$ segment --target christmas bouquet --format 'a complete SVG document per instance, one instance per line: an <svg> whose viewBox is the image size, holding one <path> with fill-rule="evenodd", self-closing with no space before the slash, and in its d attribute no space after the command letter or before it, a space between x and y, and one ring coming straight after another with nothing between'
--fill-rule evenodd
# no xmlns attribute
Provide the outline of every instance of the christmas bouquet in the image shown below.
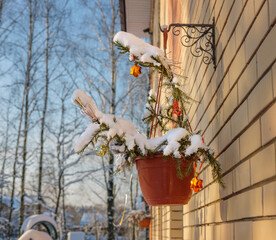
<svg viewBox="0 0 276 240"><path fill-rule="evenodd" d="M75 151L78 153L82 152L90 143L98 156L103 156L108 152L113 154L115 158L115 171L119 172L131 166L137 157L153 155L160 153L165 157L172 157L174 160L178 178L184 178L194 167L195 176L191 183L191 188L196 192L202 188L202 180L198 179L198 175L196 172L196 164L201 162L201 168L204 161L211 166L214 180L223 185L221 178L221 170L220 165L214 156L213 150L206 145L200 131L194 132L191 128L185 107L190 100L184 90L181 79L172 71L172 66L162 50L156 47L150 45L130 33L120 32L115 35L114 40L115 43L123 53L129 52L130 59L135 62L130 74L137 77L141 71L141 67L150 67L160 72L163 77L161 86L155 94L152 89L149 94L148 102L146 106L147 111L143 120L147 123L151 125L151 136L149 139L144 135L138 132L133 123L125 119L109 114L102 113L97 107L91 98L86 93L79 89L74 92L72 99L75 104L81 109L82 113L89 117L92 121L78 140L75 145ZM182 165L182 161L183 155L189 163L189 167L183 172ZM162 137L152 137L157 128L162 133ZM160 97L161 91L166 93L161 105L160 103Z"/></svg>

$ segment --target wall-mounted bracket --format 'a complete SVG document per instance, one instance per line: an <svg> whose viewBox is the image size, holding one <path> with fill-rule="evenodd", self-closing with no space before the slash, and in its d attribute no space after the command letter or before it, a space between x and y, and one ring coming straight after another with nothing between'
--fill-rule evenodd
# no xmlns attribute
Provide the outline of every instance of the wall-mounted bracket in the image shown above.
<svg viewBox="0 0 276 240"><path fill-rule="evenodd" d="M168 33L172 29L173 35L177 36L181 36L181 44L185 47L189 47L192 55L196 57L203 57L202 61L206 64L213 62L214 68L216 70L216 65L215 44L215 19L213 18L213 24L179 24L181 23L170 24L167 30ZM160 27L160 31L164 32L164 28L163 30L160 25Z"/></svg>

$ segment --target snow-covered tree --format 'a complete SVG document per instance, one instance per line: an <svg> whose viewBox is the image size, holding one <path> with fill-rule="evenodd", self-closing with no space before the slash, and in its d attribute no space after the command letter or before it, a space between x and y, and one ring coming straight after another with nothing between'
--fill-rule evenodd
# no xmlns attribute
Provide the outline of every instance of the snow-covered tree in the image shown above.
<svg viewBox="0 0 276 240"><path fill-rule="evenodd" d="M138 79L129 77L128 70L123 64L119 65L121 61L120 54L113 43L113 38L115 34L119 29L119 5L117 0L111 0L109 1L95 1L95 3L90 1L83 1L88 11L86 21L86 25L90 27L93 31L83 35L86 40L90 45L92 39L98 43L91 48L89 45L84 45L83 53L80 58L83 69L83 75L87 82L85 89L94 93L93 97L103 112L107 112L111 114L123 115L131 119L131 111L138 114L132 114L133 119L138 119L139 107L144 103L148 80L146 74L142 77ZM115 198L116 195L114 169L114 155L109 151L106 156L102 159L101 163L103 171L103 180L107 194L106 199L107 208L108 234L107 239L114 239L114 226ZM137 103L134 99L138 99ZM136 104L140 102L142 104Z"/></svg>

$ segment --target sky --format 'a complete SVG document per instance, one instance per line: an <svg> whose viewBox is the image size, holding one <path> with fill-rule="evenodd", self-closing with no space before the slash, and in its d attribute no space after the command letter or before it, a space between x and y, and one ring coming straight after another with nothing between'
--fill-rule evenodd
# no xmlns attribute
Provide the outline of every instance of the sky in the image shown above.
<svg viewBox="0 0 276 240"><path fill-rule="evenodd" d="M63 29L59 33L55 49L52 53L50 68L56 70L52 73L50 82L48 122L49 126L45 138L45 142L48 151L56 152L55 139L53 132L57 132L61 118L61 98L66 94L65 106L67 113L66 123L69 129L74 132L70 140L70 134L65 140L72 144L85 128L89 121L83 117L72 103L70 97L76 88L84 89L91 93L98 104L102 104L101 100L94 93L95 91L85 78L82 64L88 59L85 53L92 53L104 61L106 57L101 50L101 46L93 32L92 24L98 25L97 20L98 14L96 10L92 12L96 15L91 16L91 11L82 5L80 0L69 0L65 9L63 6L65 1L55 1L60 11L65 10L61 25ZM6 124L5 119L6 113L10 112L9 142L9 160L6 166L6 172L10 174L12 170L20 107L22 96L25 75L28 38L28 8L23 4L18 4L19 0L14 2L8 2L3 11L3 21L0 31L2 45L0 49L0 95L2 103L0 107L1 115L1 133L5 132ZM43 19L43 7L35 29L35 42L33 51L37 51L36 57L37 61L31 89L31 99L38 98L37 102L31 102L30 131L28 138L28 174L27 181L29 189L36 186L37 162L39 155L38 149L40 138L39 120L43 103L43 80L45 75L44 68L43 47L45 42L39 38L45 36L45 31ZM92 178L102 180L103 175L100 170L83 181L73 185L68 188L69 195L67 203L79 206L102 202L101 198L97 197L92 191L99 192L104 199L105 194ZM120 58L118 78L118 98L122 95L126 88L128 83L133 80L129 74L129 70L132 65L128 60L128 56L124 55ZM102 160L89 157L81 162L77 167L69 172L97 168ZM125 193L129 191L129 187L123 175L118 177L117 188L121 187L124 191L118 196L123 202ZM110 73L100 66L98 62L92 61L93 67L98 68L106 78L110 80ZM99 77L91 66L87 72L95 82ZM76 130L71 122L78 113L81 123ZM122 105L117 109L119 114L126 108L130 110L130 106ZM69 49L62 53L66 40L70 42ZM48 152L46 156L50 163L57 164ZM11 29L10 27L14 16L19 16ZM5 28L9 28L9 35L5 38L4 32ZM18 173L21 173L21 156L18 167ZM58 18L50 26L58 26ZM7 102L10 97L12 106L7 107ZM17 180L17 191L21 185ZM0 142L5 141L3 133ZM109 0L99 2L108 4ZM10 190L10 186L7 186L7 194ZM127 111L125 117L130 117ZM73 156L69 159L74 159L78 156ZM120 30L118 21L117 29ZM50 167L44 171L50 171ZM88 68L88 64L83 65Z"/></svg>

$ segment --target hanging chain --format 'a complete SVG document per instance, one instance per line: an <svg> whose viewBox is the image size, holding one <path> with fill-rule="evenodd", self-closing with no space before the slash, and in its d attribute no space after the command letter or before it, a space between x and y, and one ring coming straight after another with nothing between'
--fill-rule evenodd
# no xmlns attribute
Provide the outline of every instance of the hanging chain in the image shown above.
<svg viewBox="0 0 276 240"><path fill-rule="evenodd" d="M159 79L157 93L154 110L153 117L153 119L151 123L150 138L155 137L156 133L157 126L158 121L158 117L160 106L161 96L161 92L163 83L164 71L164 67L162 64L162 70L161 75ZM167 28L165 28L163 34L163 46L165 57L166 58L167 40L168 35L167 34Z"/></svg>

